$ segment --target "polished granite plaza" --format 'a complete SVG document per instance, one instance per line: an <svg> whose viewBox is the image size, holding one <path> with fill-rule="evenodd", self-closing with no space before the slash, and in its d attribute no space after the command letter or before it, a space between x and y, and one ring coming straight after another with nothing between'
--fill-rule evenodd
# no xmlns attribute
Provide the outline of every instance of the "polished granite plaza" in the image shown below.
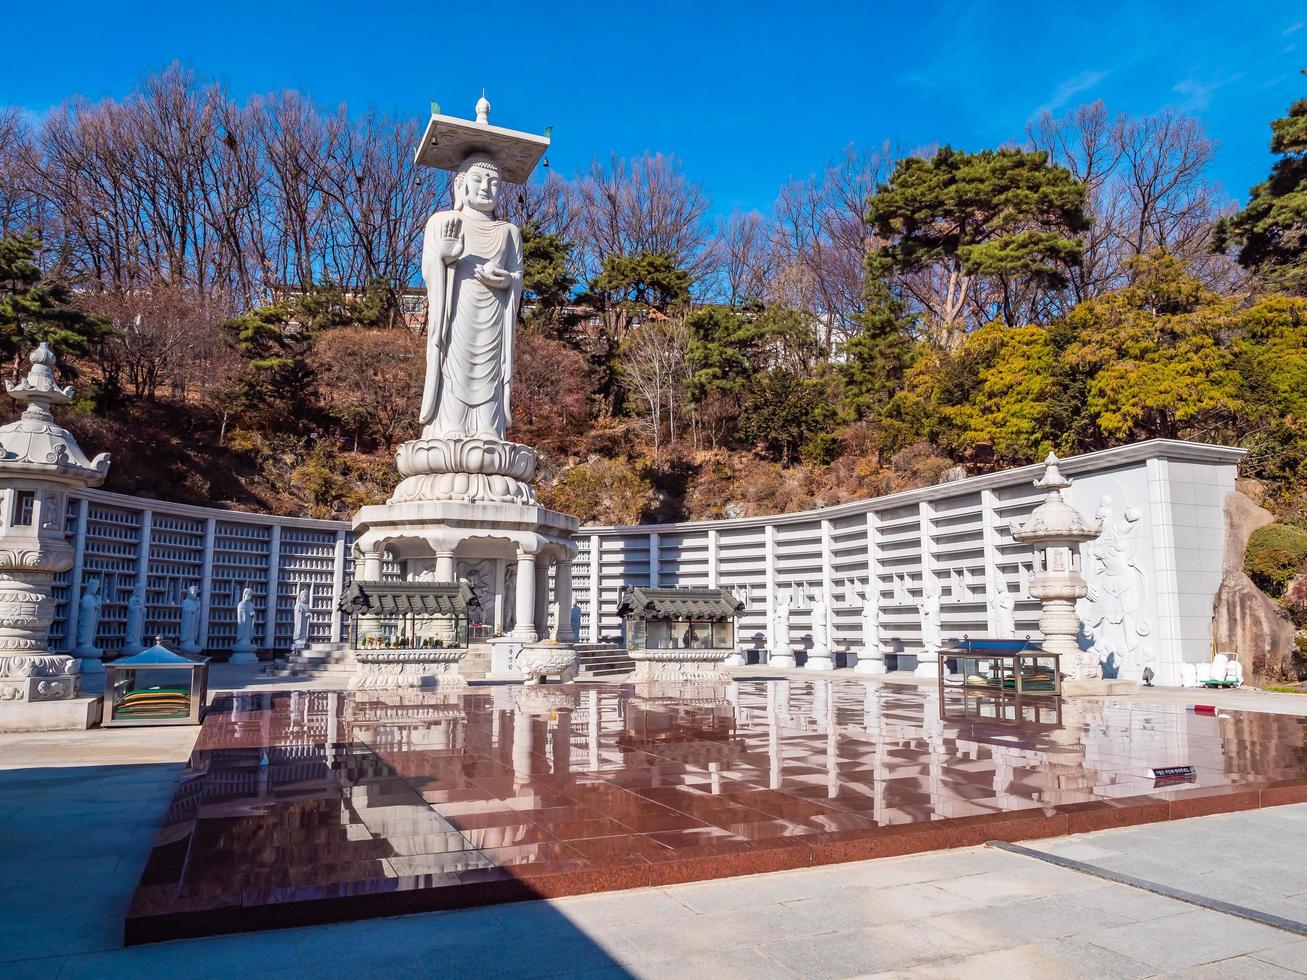
<svg viewBox="0 0 1307 980"><path fill-rule="evenodd" d="M303 691L222 695L212 705L128 912L124 939L134 943L699 880L976 844L993 839L1018 840L1307 800L1307 719L1254 712L1198 713L1183 706L1118 701L994 698L896 684L754 678L726 683L668 688L605 684L473 686L461 694ZM1192 777L1155 778L1153 768L1192 766Z"/></svg>

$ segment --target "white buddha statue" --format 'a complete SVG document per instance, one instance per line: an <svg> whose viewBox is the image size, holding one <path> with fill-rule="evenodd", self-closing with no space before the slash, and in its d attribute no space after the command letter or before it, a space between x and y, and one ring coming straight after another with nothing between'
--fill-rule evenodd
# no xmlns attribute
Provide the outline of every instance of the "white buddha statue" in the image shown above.
<svg viewBox="0 0 1307 980"><path fill-rule="evenodd" d="M419 420L424 427L423 438L481 438L501 441L509 424L514 328L522 293L524 264L520 230L513 224L493 218L501 187L500 168L491 156L477 151L466 157L455 175L455 209L434 213L426 223L421 267L428 294L427 372Z"/></svg>

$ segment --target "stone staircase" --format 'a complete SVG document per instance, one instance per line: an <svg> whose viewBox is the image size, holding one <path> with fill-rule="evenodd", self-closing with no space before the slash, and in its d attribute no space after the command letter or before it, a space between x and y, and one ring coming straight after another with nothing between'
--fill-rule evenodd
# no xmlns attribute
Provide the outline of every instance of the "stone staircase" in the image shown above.
<svg viewBox="0 0 1307 980"><path fill-rule="evenodd" d="M624 648L615 644L593 643L575 643L578 653L579 667L578 676L592 678L619 677L631 673L635 668L635 664Z"/></svg>
<svg viewBox="0 0 1307 980"><path fill-rule="evenodd" d="M483 679L491 670L491 645L487 643L474 641L469 644L468 653L460 663L459 670L462 676L468 680L476 680Z"/></svg>
<svg viewBox="0 0 1307 980"><path fill-rule="evenodd" d="M286 666L272 671L282 676L309 676L325 674L341 674L348 675L354 673L357 666L348 643L342 642L316 643L304 650L292 652L285 661Z"/></svg>

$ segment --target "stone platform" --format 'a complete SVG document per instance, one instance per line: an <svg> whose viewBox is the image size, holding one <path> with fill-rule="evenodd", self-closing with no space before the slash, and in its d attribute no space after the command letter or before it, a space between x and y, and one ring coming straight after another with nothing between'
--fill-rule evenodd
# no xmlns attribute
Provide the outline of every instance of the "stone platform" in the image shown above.
<svg viewBox="0 0 1307 980"><path fill-rule="evenodd" d="M103 700L100 696L79 696L60 700L21 702L4 706L0 713L0 732L7 733L73 731L85 731L98 725L101 720Z"/></svg>
<svg viewBox="0 0 1307 980"><path fill-rule="evenodd" d="M758 679L667 688L591 684L471 687L459 695L302 691L220 696L214 703L130 907L124 932L128 944L724 877L1007 840L1038 838L1307 800L1307 719L1262 713L1195 713L1180 705L1047 699L1014 715L946 691L943 710L935 690L891 683ZM1193 766L1190 783L1154 779L1152 768Z"/></svg>

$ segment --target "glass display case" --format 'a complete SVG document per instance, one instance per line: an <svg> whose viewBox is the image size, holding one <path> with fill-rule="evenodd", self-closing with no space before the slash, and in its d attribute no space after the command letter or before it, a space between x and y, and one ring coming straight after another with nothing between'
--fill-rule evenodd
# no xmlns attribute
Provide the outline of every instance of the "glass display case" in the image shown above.
<svg viewBox="0 0 1307 980"><path fill-rule="evenodd" d="M473 613L480 610L479 600L466 583L406 582L372 582L356 580L346 587L337 606L349 619L350 645L355 649L425 649L464 648L468 645Z"/></svg>
<svg viewBox="0 0 1307 980"><path fill-rule="evenodd" d="M969 691L997 691L1023 696L1061 696L1060 656L1044 650L1039 643L1029 640L972 640L964 638L958 645L940 654L940 686L960 687Z"/></svg>
<svg viewBox="0 0 1307 980"><path fill-rule="evenodd" d="M107 663L105 667L105 702L103 726L143 726L199 724L207 699L208 658L187 656L167 649L157 638L155 644L138 654Z"/></svg>
<svg viewBox="0 0 1307 980"><path fill-rule="evenodd" d="M632 587L624 593L617 610L626 622L627 649L668 650L735 650L737 617L743 606L728 590L684 587L664 588Z"/></svg>

